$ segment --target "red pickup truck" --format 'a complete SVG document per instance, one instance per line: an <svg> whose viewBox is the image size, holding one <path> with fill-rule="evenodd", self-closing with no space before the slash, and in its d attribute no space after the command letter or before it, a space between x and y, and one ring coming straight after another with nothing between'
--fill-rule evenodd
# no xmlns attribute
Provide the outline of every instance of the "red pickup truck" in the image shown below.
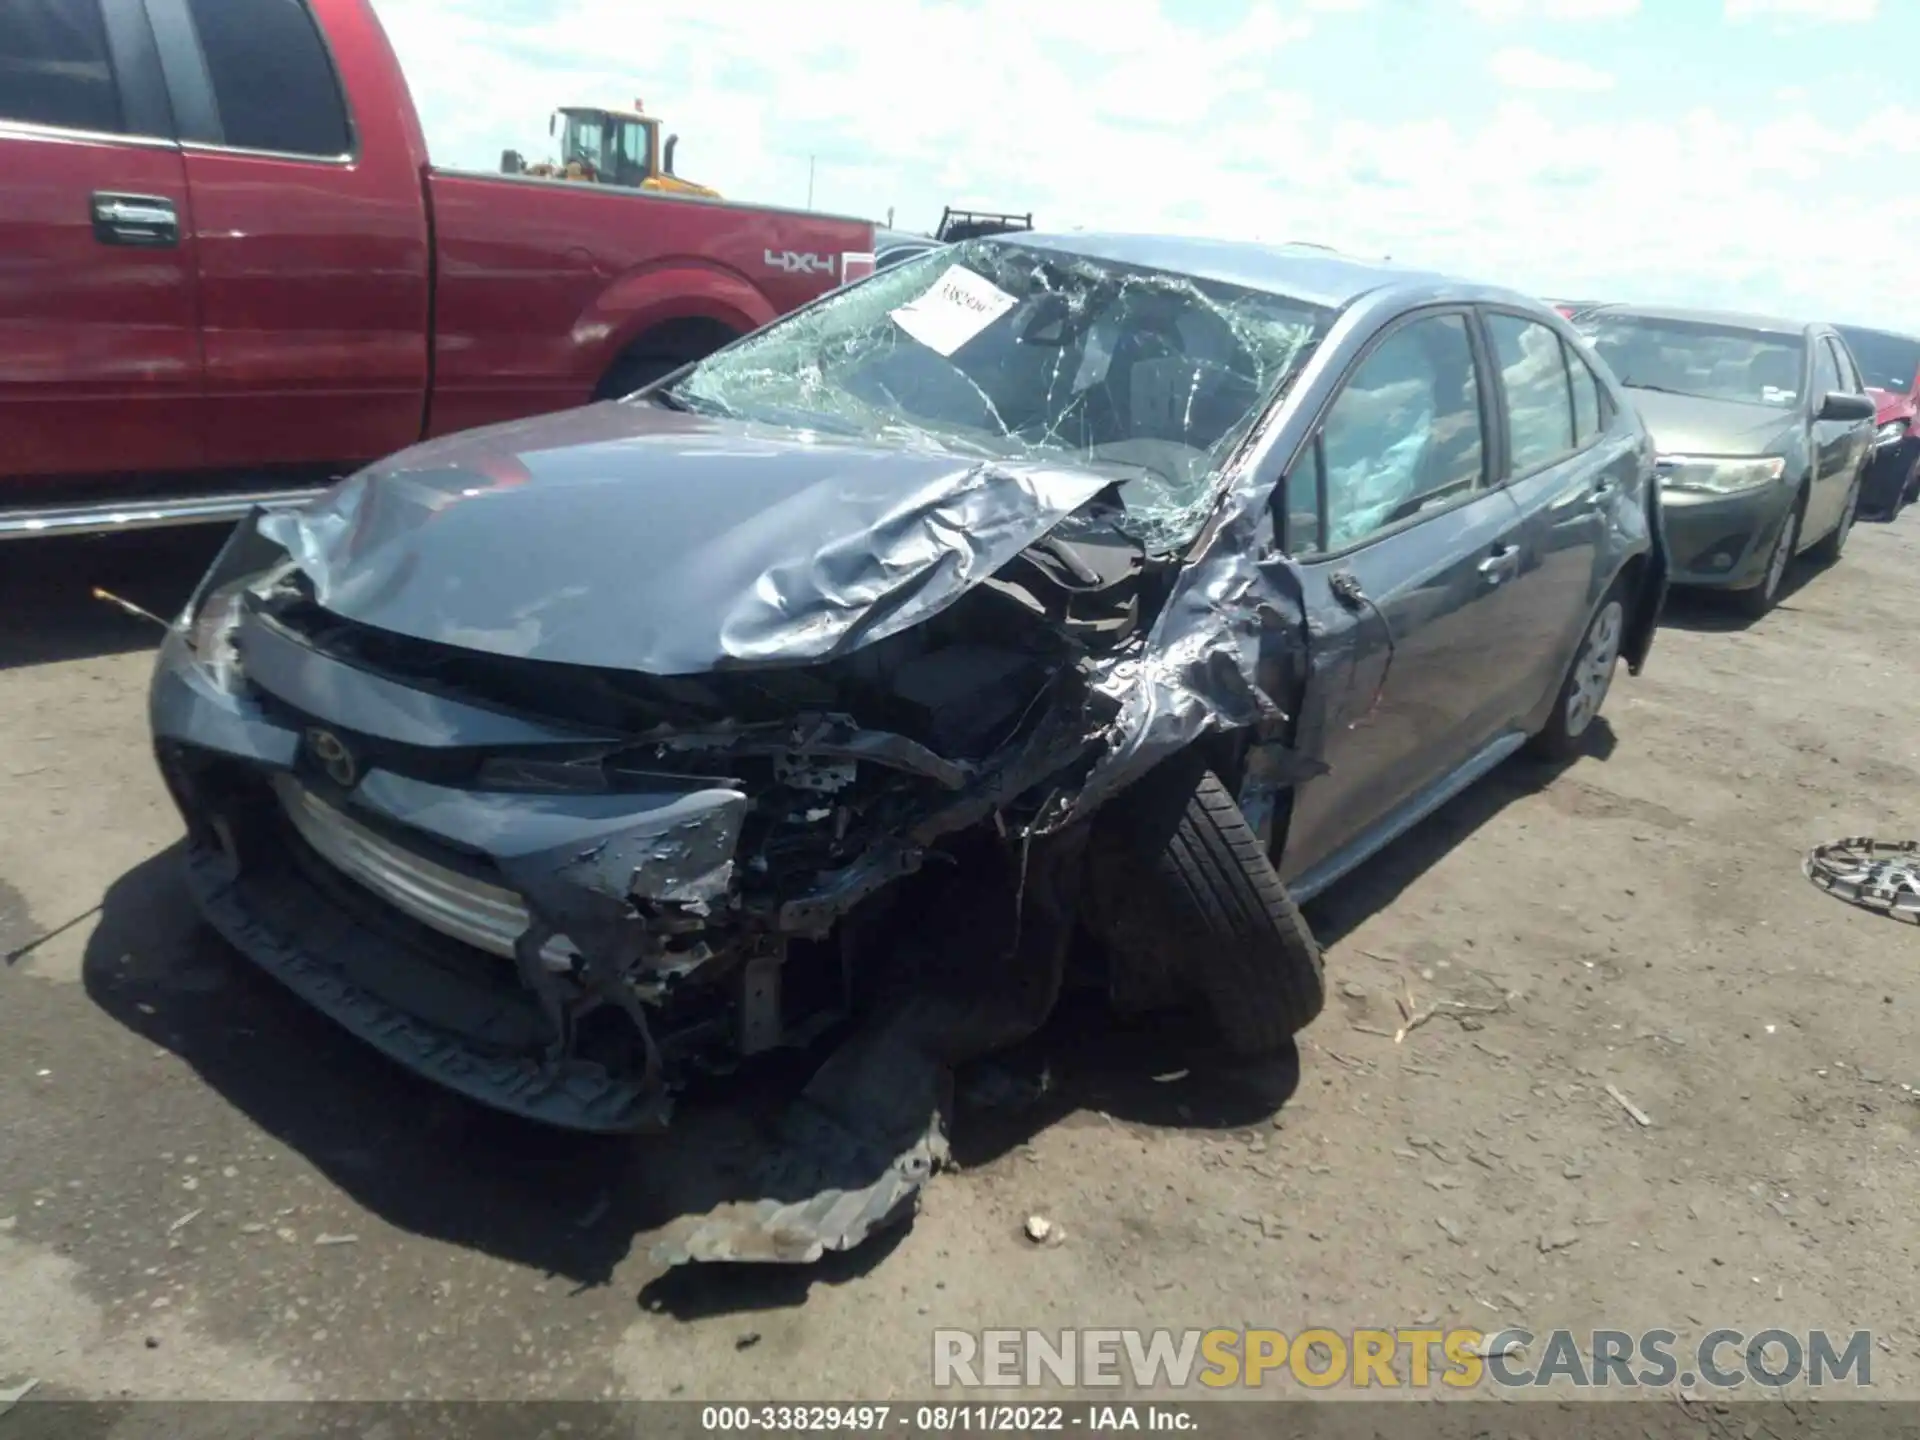
<svg viewBox="0 0 1920 1440"><path fill-rule="evenodd" d="M236 517L253 504L296 499L357 465L433 435L621 394L871 269L871 222L579 183L435 169L396 57L367 0L5 0L0 5L0 537L107 530Z"/></svg>

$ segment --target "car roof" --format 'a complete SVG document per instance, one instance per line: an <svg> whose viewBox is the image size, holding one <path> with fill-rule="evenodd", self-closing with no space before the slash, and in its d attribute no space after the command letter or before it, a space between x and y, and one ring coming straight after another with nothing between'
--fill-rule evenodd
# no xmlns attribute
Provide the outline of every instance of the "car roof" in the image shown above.
<svg viewBox="0 0 1920 1440"><path fill-rule="evenodd" d="M1744 312L1664 306L1651 306L1620 302L1608 302L1595 307L1584 318L1596 318L1609 314L1627 315L1643 319L1704 324L1799 336L1810 328L1809 322Z"/></svg>
<svg viewBox="0 0 1920 1440"><path fill-rule="evenodd" d="M1487 299L1513 300L1512 292L1472 286L1451 277L1385 262L1363 260L1309 244L1277 245L1176 236L1079 231L1067 233L1025 232L998 238L1002 241L1143 268L1164 270L1295 299L1333 309L1342 308L1360 295L1391 286L1483 289Z"/></svg>
<svg viewBox="0 0 1920 1440"><path fill-rule="evenodd" d="M1909 344L1920 343L1920 337L1910 333L1891 330L1878 327L1835 321L1831 327L1843 333L1852 332L1905 342Z"/></svg>

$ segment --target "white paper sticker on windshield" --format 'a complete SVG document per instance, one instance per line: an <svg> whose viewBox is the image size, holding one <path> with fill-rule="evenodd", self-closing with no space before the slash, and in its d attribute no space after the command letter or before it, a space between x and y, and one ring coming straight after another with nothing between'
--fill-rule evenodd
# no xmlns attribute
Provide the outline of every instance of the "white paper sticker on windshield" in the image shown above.
<svg viewBox="0 0 1920 1440"><path fill-rule="evenodd" d="M904 331L942 356L949 356L1014 306L1015 298L975 273L959 265L951 265L929 290L908 304L889 313Z"/></svg>

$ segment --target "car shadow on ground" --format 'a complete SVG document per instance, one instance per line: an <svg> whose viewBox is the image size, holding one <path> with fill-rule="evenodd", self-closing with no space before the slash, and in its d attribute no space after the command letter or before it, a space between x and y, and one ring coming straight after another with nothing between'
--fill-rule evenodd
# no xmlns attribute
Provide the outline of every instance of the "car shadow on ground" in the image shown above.
<svg viewBox="0 0 1920 1440"><path fill-rule="evenodd" d="M0 671L26 666L99 657L156 647L161 637L161 627L91 594L97 586L167 622L178 613L229 534L228 526L196 526L164 531L111 536L5 541L0 572L0 611L7 619L0 631Z"/></svg>
<svg viewBox="0 0 1920 1440"><path fill-rule="evenodd" d="M1324 949L1338 944L1372 916L1390 905L1402 892L1441 859L1514 801L1543 790L1568 769L1582 764L1603 763L1617 750L1617 737L1604 714L1594 721L1583 753L1565 761L1542 761L1523 755L1512 758L1425 819L1303 909Z"/></svg>
<svg viewBox="0 0 1920 1440"><path fill-rule="evenodd" d="M1664 627L1703 633L1727 633L1744 631L1759 622L1741 611L1734 596L1726 592L1703 588L1675 587L1669 590L1659 623ZM1819 582L1827 567L1804 555L1794 561L1783 580L1774 610L1791 609L1796 596L1808 586Z"/></svg>
<svg viewBox="0 0 1920 1440"><path fill-rule="evenodd" d="M646 1138L581 1136L519 1121L450 1094L392 1063L278 985L201 924L185 891L178 844L123 875L107 892L83 961L83 982L92 1000L129 1031L174 1053L252 1123L308 1160L357 1204L391 1225L567 1279L582 1289L609 1284L632 1253L645 1252L678 1221L759 1192L748 1183L752 1162L769 1144L777 1118L825 1052L783 1056L682 1095L669 1134ZM963 1167L990 1163L1076 1110L1091 1109L1138 1124L1220 1128L1261 1124L1290 1096L1299 1074L1293 1049L1260 1065L1232 1068L1210 1063L1204 1026L1175 1016L1131 1023L1114 1019L1097 997L1071 996L1039 1036L956 1076L952 1131L955 1160ZM813 1265L694 1265L660 1274L649 1259L640 1300L647 1308L687 1316L798 1305L815 1283L842 1284L879 1264L905 1231L900 1226Z"/></svg>

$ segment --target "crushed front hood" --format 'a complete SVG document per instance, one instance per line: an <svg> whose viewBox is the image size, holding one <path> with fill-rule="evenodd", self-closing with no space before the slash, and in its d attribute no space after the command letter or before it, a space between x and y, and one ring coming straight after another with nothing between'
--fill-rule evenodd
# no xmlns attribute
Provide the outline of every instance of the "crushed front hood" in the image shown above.
<svg viewBox="0 0 1920 1440"><path fill-rule="evenodd" d="M973 459L931 449L900 449L699 417L632 402L611 402L428 442L365 469L306 507L262 517L261 533L285 547L313 585L318 604L345 619L398 634L501 655L658 674L693 674L725 667L811 663L886 637L943 609L1113 483L1112 477L1025 461Z"/></svg>

